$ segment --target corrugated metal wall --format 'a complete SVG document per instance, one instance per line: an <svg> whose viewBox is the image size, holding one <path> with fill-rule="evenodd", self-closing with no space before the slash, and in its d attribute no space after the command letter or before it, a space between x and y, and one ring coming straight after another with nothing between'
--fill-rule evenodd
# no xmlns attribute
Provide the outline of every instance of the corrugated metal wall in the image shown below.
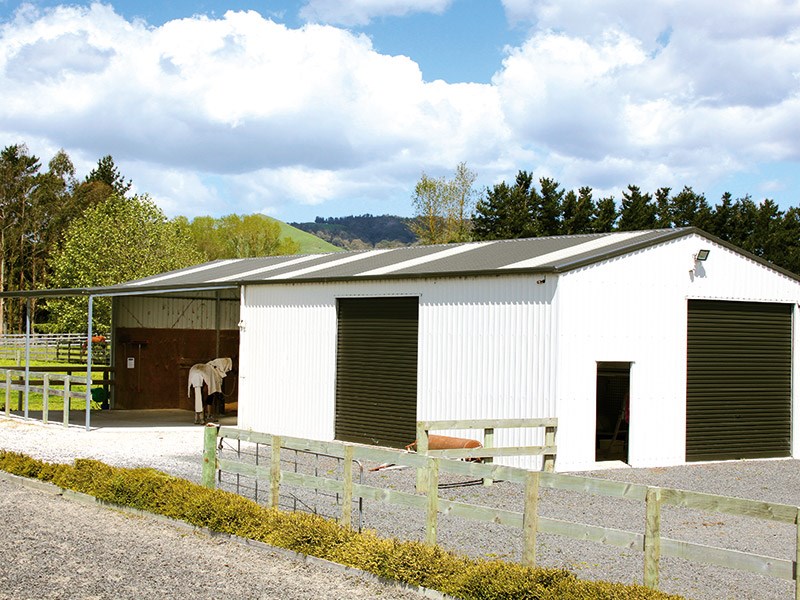
<svg viewBox="0 0 800 600"><path fill-rule="evenodd" d="M216 300L212 298L172 298L168 296L149 297L130 296L116 298L117 309L115 314L116 322L114 326L128 328L189 329L215 329L215 310ZM220 300L220 329L236 329L239 318L239 304L238 297Z"/></svg>
<svg viewBox="0 0 800 600"><path fill-rule="evenodd" d="M427 280L247 286L242 305L240 427L317 439L333 439L336 365L336 298L399 295L419 295L418 419L512 418L550 416L559 417L557 470L594 469L597 362L630 362L631 412L629 462L634 466L680 465L685 461L687 300L696 298L797 303L800 298L800 283L698 236L690 236L558 276L520 276ZM538 431L497 431L496 445L527 445L541 442ZM712 250L707 262L696 265L692 256L702 247ZM793 354L793 387L798 390L798 356ZM796 416L792 425L794 450L800 429ZM451 434L479 437L475 432L458 431ZM796 348L800 332L794 327L793 343Z"/></svg>
<svg viewBox="0 0 800 600"><path fill-rule="evenodd" d="M459 419L549 417L555 415L554 370L554 351L558 337L552 317L552 301L556 286L556 277L517 276L441 282L434 284L421 300L420 319L420 418L426 420ZM536 430L496 430L495 446L533 445L543 443L543 431ZM496 461L517 466L536 466L540 461L510 458ZM482 442L482 431L452 431L442 433L475 438Z"/></svg>
<svg viewBox="0 0 800 600"><path fill-rule="evenodd" d="M325 286L315 285L247 286L242 293L240 345L239 404L238 427L271 433L325 440L333 440L336 325L335 299Z"/></svg>
<svg viewBox="0 0 800 600"><path fill-rule="evenodd" d="M418 419L551 417L555 410L553 348L556 338L550 313L556 280L552 276L542 283L529 276L293 285L247 286L243 297L240 374L240 427L319 439L333 439L336 338L336 298L342 297L401 295L419 295ZM496 445L539 444L539 431L496 431Z"/></svg>
<svg viewBox="0 0 800 600"><path fill-rule="evenodd" d="M686 429L686 365L687 300L693 298L796 303L800 298L800 283L697 236L691 236L562 275L556 298L559 337L558 358L558 468L562 470L594 468L595 404L597 362L631 362L630 434L629 463L634 466L672 465L685 463ZM692 256L701 248L711 249L708 260L697 265ZM797 378L797 356L795 352L794 365Z"/></svg>

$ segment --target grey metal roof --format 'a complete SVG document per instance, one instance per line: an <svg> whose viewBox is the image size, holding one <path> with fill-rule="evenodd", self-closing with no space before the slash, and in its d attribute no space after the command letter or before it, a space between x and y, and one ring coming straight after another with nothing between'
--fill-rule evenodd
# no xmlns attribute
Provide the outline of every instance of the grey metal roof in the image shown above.
<svg viewBox="0 0 800 600"><path fill-rule="evenodd" d="M582 265L690 233L690 229L606 233L438 245L366 250L319 255L297 255L221 260L116 286L130 290L169 286L204 286L257 283L303 282L505 274L520 272L561 272Z"/></svg>
<svg viewBox="0 0 800 600"><path fill-rule="evenodd" d="M555 273L564 272L684 236L698 234L772 268L795 279L800 279L795 275L695 228L685 228L592 234L382 249L315 255L298 255L219 260L110 287L16 292L7 292L0 295L31 296L161 294L201 290L210 295L223 290L232 290L243 284L334 281L478 275L497 275L517 273Z"/></svg>

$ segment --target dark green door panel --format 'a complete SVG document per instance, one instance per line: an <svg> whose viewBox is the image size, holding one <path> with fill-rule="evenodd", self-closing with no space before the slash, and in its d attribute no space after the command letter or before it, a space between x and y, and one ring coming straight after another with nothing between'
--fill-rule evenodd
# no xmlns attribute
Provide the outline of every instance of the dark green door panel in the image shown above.
<svg viewBox="0 0 800 600"><path fill-rule="evenodd" d="M418 297L379 298L348 298L338 300L338 331L335 428L336 438L340 440L394 447L402 447L413 442L416 436L416 409L418 326Z"/></svg>
<svg viewBox="0 0 800 600"><path fill-rule="evenodd" d="M689 300L688 306L687 351L687 374L686 461L779 457L789 456L791 435L792 305L781 304L697 300Z"/></svg>

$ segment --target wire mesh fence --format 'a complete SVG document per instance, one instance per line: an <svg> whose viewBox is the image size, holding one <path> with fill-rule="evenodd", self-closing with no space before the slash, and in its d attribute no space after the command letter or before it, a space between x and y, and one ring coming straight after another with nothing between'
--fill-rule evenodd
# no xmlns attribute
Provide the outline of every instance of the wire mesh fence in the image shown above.
<svg viewBox="0 0 800 600"><path fill-rule="evenodd" d="M280 489L278 508L294 511L301 511L336 519L341 515L341 506L344 501L343 494L317 489L311 489L285 484ZM344 462L342 458L310 451L283 449L280 454L281 470L341 481L344 479ZM218 457L222 459L234 459L240 462L269 469L272 458L272 445L220 437L217 449ZM271 504L271 490L269 482L250 476L218 470L217 475L217 487L249 498L263 504ZM364 520L364 503L362 498L353 499L354 527L361 532ZM358 461L353 461L355 467L352 476L355 483L364 484L364 466Z"/></svg>

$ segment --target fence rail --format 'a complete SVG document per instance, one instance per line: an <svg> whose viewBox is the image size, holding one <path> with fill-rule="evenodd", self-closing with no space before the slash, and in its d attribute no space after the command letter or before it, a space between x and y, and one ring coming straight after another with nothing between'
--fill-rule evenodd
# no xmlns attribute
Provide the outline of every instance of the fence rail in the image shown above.
<svg viewBox="0 0 800 600"><path fill-rule="evenodd" d="M4 410L6 417L11 415L12 392L18 392L18 411L24 411L24 416L28 417L28 408L27 403L23 408L23 393L42 394L42 423L49 423L50 397L61 397L63 408L62 422L65 427L69 425L71 398L86 399L86 391L75 391L72 386L76 385L87 386L87 376L72 375L72 372L79 370L66 367L31 367L27 374L29 378L26 384L26 371L13 369L3 370L4 384ZM105 373L103 379L91 381L89 385L101 385L106 388L114 384L110 376L114 369L106 367L94 370Z"/></svg>
<svg viewBox="0 0 800 600"><path fill-rule="evenodd" d="M534 456L542 455L544 471L553 472L557 450L555 439L558 422L557 418L539 418L535 419L488 419L417 421L417 429L416 452L428 456L456 459L482 459L484 463L491 463L494 457ZM455 429L483 429L483 448L431 449L429 443L430 431L452 430ZM494 429L517 429L519 428L545 428L544 445L519 447L494 447ZM426 469L417 469L417 492L424 493L427 485ZM484 485L491 485L492 479L484 478Z"/></svg>
<svg viewBox="0 0 800 600"><path fill-rule="evenodd" d="M426 542L435 544L438 515L449 515L477 521L509 525L523 529L523 563L534 567L536 563L536 535L540 532L600 543L642 552L644 556L643 583L650 588L658 589L660 572L660 557L667 556L754 573L795 582L795 598L800 600L800 508L796 506L562 474L530 471L502 465L471 463L382 448L295 438L209 425L205 431L203 484L214 488L217 470L245 475L268 481L272 491L271 504L276 507L281 483L339 493L349 498L363 498L426 511ZM660 533L661 507L665 505L723 513L791 524L797 528L797 544L793 561L667 538ZM332 480L323 476L301 475L281 470L280 453L283 448L325 453L351 461L356 460L388 463L426 470L429 483L426 495L416 494L355 483L349 478ZM645 519L642 532L615 529L539 516L539 490L544 487L645 502ZM524 508L522 513L439 498L437 485L440 472L504 480L526 486ZM227 460L218 460L217 453L217 438L227 438L271 445L273 452L269 466L243 464ZM349 504L343 504L341 523L350 524Z"/></svg>
<svg viewBox="0 0 800 600"><path fill-rule="evenodd" d="M46 362L82 363L86 361L86 334L31 334L29 341L30 354L31 360ZM23 361L25 357L27 335L23 334L5 334L0 337L0 359L11 359L19 363ZM93 343L93 364L107 364L110 356L110 338L106 338L101 342Z"/></svg>

